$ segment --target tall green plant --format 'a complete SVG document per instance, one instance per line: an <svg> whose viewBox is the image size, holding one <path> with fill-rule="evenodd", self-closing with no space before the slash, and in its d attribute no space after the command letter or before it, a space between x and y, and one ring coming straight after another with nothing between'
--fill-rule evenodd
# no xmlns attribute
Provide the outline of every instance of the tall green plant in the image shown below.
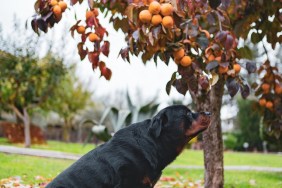
<svg viewBox="0 0 282 188"><path fill-rule="evenodd" d="M123 128L129 125L152 117L156 112L158 108L159 104L155 102L156 98L151 101L147 103L142 105L140 104L134 104L128 92L127 91L126 98L126 102L127 106L125 108L119 109L115 107L111 106L106 108L103 113L99 121L93 120L86 120L81 123L86 123L90 123L89 122L93 124L92 132L89 137L88 140L93 136L93 134L100 138L104 141L106 141L111 138L112 133L107 130L112 130L113 132L114 133ZM110 123L111 124L107 125L106 124L106 119L108 119ZM107 129L107 126L108 126L109 129Z"/></svg>
<svg viewBox="0 0 282 188"><path fill-rule="evenodd" d="M46 104L47 109L55 112L59 114L59 116L63 119L64 123L63 128L63 140L67 142L71 141L70 140L70 131L73 125L73 122L76 115L83 110L88 106L90 106L93 104L91 100L91 93L84 88L82 84L78 79L77 77L73 76L73 74L71 74L72 70L69 70L69 72L61 81L58 86L54 91L54 97L49 99Z"/></svg>
<svg viewBox="0 0 282 188"><path fill-rule="evenodd" d="M238 138L237 139L236 149L241 150L249 149L250 150L256 149L262 151L263 147L262 143L263 141L261 137L260 131L261 117L257 110L255 109L259 108L256 102L257 101L249 100L244 100L240 99L239 101L238 99L238 107L239 109L236 121L236 126L238 133L234 135ZM244 147L244 143L248 143L245 147L248 146L248 148L244 148Z"/></svg>

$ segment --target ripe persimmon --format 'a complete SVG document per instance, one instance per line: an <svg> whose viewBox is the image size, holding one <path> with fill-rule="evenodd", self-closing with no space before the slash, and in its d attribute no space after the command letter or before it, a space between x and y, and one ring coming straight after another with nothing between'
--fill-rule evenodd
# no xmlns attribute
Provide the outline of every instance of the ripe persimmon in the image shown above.
<svg viewBox="0 0 282 188"><path fill-rule="evenodd" d="M234 70L237 75L240 71L241 69L241 66L238 64L234 64L233 67Z"/></svg>
<svg viewBox="0 0 282 188"><path fill-rule="evenodd" d="M266 104L266 99L262 98L259 100L259 105L261 106L265 106Z"/></svg>
<svg viewBox="0 0 282 188"><path fill-rule="evenodd" d="M60 7L63 13L67 8L67 6L66 2L62 1L61 0L58 4Z"/></svg>
<svg viewBox="0 0 282 188"><path fill-rule="evenodd" d="M192 65L190 64L192 64L192 60L190 56L185 56L181 59L180 64L185 67Z"/></svg>
<svg viewBox="0 0 282 188"><path fill-rule="evenodd" d="M146 23L150 23L152 18L152 15L149 10L142 10L139 14L139 18L141 22Z"/></svg>
<svg viewBox="0 0 282 188"><path fill-rule="evenodd" d="M170 16L173 12L173 6L169 3L165 3L161 5L161 9L160 10L162 15L165 16Z"/></svg>
<svg viewBox="0 0 282 188"><path fill-rule="evenodd" d="M224 67L223 66L219 66L218 71L220 74L224 74L227 73L228 69L228 66Z"/></svg>
<svg viewBox="0 0 282 188"><path fill-rule="evenodd" d="M62 14L58 14L60 15L55 16L55 20L57 24L61 19L62 17Z"/></svg>
<svg viewBox="0 0 282 188"><path fill-rule="evenodd" d="M270 89L270 85L267 83L263 83L262 86L261 86L264 91L269 91Z"/></svg>
<svg viewBox="0 0 282 188"><path fill-rule="evenodd" d="M162 21L162 25L166 28L172 28L174 24L174 21L172 17L170 16L167 16L163 17Z"/></svg>
<svg viewBox="0 0 282 188"><path fill-rule="evenodd" d="M97 8L94 8L92 12L93 12L95 17L97 17L99 14L99 12Z"/></svg>
<svg viewBox="0 0 282 188"><path fill-rule="evenodd" d="M271 109L273 108L273 103L271 101L267 101L265 105L266 108Z"/></svg>
<svg viewBox="0 0 282 188"><path fill-rule="evenodd" d="M149 4L157 0L147 0L148 5Z"/></svg>
<svg viewBox="0 0 282 188"><path fill-rule="evenodd" d="M87 21L90 17L94 16L94 13L91 11L87 11L86 14L86 19Z"/></svg>
<svg viewBox="0 0 282 188"><path fill-rule="evenodd" d="M177 60L179 60L184 57L185 53L185 50L182 48L179 49L173 52L173 57Z"/></svg>
<svg viewBox="0 0 282 188"><path fill-rule="evenodd" d="M181 59L178 59L174 58L174 62L178 65L180 64Z"/></svg>
<svg viewBox="0 0 282 188"><path fill-rule="evenodd" d="M161 22L162 24L162 16L158 14L157 15L153 15L151 21L152 25L154 25L155 26L160 24Z"/></svg>
<svg viewBox="0 0 282 188"><path fill-rule="evenodd" d="M161 9L161 7L160 3L156 1L152 1L149 6L149 10L151 14L159 14Z"/></svg>
<svg viewBox="0 0 282 188"><path fill-rule="evenodd" d="M208 62L215 60L215 56L212 54L210 54L207 59L208 59Z"/></svg>
<svg viewBox="0 0 282 188"><path fill-rule="evenodd" d="M216 58L215 56L215 60L219 62L221 62L221 56L217 56Z"/></svg>
<svg viewBox="0 0 282 188"><path fill-rule="evenodd" d="M93 33L90 33L88 37L89 39L89 41L94 42L100 40L100 39L97 34Z"/></svg>
<svg viewBox="0 0 282 188"><path fill-rule="evenodd" d="M282 86L278 84L276 84L275 89L275 93L278 94L282 94Z"/></svg>
<svg viewBox="0 0 282 188"><path fill-rule="evenodd" d="M58 1L56 0L51 0L49 3L49 5L54 6L58 4Z"/></svg>
<svg viewBox="0 0 282 188"><path fill-rule="evenodd" d="M80 35L81 34L85 33L85 27L83 26L79 26L77 27L77 31Z"/></svg>
<svg viewBox="0 0 282 188"><path fill-rule="evenodd" d="M62 11L60 6L59 5L55 5L53 8L53 12L56 18L60 18L62 15Z"/></svg>

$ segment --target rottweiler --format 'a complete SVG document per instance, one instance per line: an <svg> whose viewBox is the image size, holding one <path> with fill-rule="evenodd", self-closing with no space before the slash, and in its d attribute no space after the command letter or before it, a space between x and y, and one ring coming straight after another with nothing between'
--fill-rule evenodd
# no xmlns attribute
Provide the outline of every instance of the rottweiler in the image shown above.
<svg viewBox="0 0 282 188"><path fill-rule="evenodd" d="M209 126L210 122L210 112L193 113L190 109L183 105L174 105L165 108L152 118L138 123L133 124L125 128L120 130L107 142L83 156L76 162L60 174L51 182L47 186L47 188L152 188L156 183L162 174L162 170L178 156L184 148L186 143Z"/></svg>

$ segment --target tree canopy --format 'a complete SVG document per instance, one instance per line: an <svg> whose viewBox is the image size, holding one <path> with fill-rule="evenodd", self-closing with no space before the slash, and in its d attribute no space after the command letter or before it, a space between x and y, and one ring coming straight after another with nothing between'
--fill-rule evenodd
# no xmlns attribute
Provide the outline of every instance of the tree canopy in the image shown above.
<svg viewBox="0 0 282 188"><path fill-rule="evenodd" d="M64 73L62 62L58 61L50 54L40 60L34 58L22 56L15 56L9 53L0 50L0 69L2 70L0 74L1 81L0 84L1 88L0 101L4 108L12 105L16 107L27 107L38 106L50 96L52 92Z"/></svg>
<svg viewBox="0 0 282 188"><path fill-rule="evenodd" d="M228 92L232 98L239 90L244 99L249 95L250 89L241 72L241 66L251 73L257 72L264 78L257 84L253 85L257 96L267 102L261 103L265 110L265 122L274 130L278 129L277 123L281 121L281 96L282 92L281 75L275 63L271 63L266 45L270 44L273 50L282 42L281 27L282 16L281 9L281 1L242 0L238 1L232 0L216 1L198 0L162 0L153 2L152 0L107 0L103 1L88 1L88 8L85 13L85 18L80 20L70 29L72 34L76 32L81 36L81 40L77 45L79 56L83 59L87 57L92 64L93 69L99 69L104 77L109 80L113 72L106 66L106 62L100 60L101 55L108 56L110 43L107 39L108 32L98 18L99 13L98 9L106 15L110 14L110 20L116 30L121 29L125 34L125 39L128 45L120 51L121 57L130 62L130 54L142 57L144 63L152 59L157 63L159 59L168 64L172 58L179 68L172 76L166 87L168 94L172 86L176 88L178 92L185 95L188 90L193 94L200 95L209 91L211 87L221 79L225 79ZM68 5L63 1L55 1L37 0L35 4L37 15L32 21L32 26L35 32L48 31L48 27L52 27L61 20L62 15ZM261 42L267 56L261 65L251 60L254 58L248 46L244 45L243 41L250 39L255 46ZM269 112L274 115L269 119L277 119L276 123L268 123ZM74 5L84 0L70 0L70 5ZM266 43L262 42L266 38Z"/></svg>

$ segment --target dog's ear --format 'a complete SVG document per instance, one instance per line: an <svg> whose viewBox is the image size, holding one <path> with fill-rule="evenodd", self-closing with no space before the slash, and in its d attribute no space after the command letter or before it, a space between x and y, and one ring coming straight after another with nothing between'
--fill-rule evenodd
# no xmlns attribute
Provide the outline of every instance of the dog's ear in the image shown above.
<svg viewBox="0 0 282 188"><path fill-rule="evenodd" d="M160 113L162 114L159 114L153 118L151 124L149 128L149 134L151 134L156 138L158 138L160 135L163 127L167 124L168 120L168 118L166 114L164 113Z"/></svg>

